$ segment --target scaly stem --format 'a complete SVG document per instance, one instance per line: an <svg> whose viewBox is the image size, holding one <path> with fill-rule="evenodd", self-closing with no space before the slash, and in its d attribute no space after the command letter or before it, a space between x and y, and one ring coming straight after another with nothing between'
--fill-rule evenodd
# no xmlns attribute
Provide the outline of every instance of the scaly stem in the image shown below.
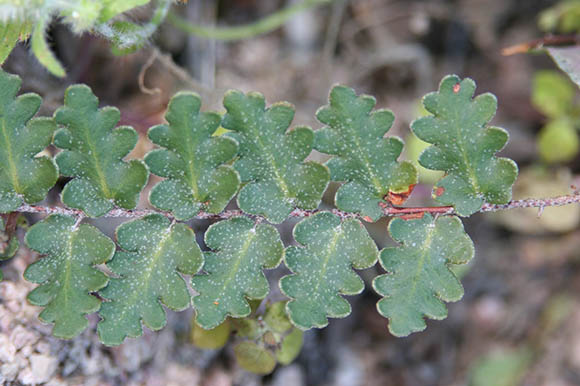
<svg viewBox="0 0 580 386"><path fill-rule="evenodd" d="M574 192L574 194L542 199L535 199L513 200L505 204L491 204L485 203L482 207L479 212L490 212L521 208L538 208L540 215L544 208L549 207L568 205L576 203L580 203L580 192ZM421 216L422 213L427 213L445 215L456 215L454 208L449 206L429 207L406 207L384 206L383 211L386 217L415 216ZM59 207L35 206L24 204L15 211L22 213L57 214L72 216L84 216L81 210ZM169 214L165 212L149 209L144 209L128 210L116 208L112 210L103 216L110 218L137 218L153 214L160 214L170 218L174 218ZM248 216L254 218L262 218L259 216L249 215L239 210L230 210L215 214L201 212L194 218L199 219L211 219L215 220L226 219L237 216ZM322 211L321 209L310 210L294 209L289 216L292 217L307 217ZM356 214L334 209L330 211L342 218L362 218Z"/></svg>

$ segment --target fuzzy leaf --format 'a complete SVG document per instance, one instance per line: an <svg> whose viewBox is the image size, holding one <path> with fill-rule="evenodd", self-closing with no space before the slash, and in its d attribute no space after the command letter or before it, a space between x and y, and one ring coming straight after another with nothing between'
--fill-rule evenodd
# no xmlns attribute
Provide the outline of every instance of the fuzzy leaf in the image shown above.
<svg viewBox="0 0 580 386"><path fill-rule="evenodd" d="M329 180L329 173L326 167L312 161L304 162L305 158L311 153L314 137L312 129L305 127L297 127L287 132L294 116L294 107L286 102L277 103L266 109L263 95L256 93L244 94L238 91L229 91L224 98L224 105L227 111L222 122L223 127L234 132L225 135L235 138L240 143L239 158L233 165L240 175L242 182L247 182L238 195L238 205L245 212L264 216L273 223L279 223L285 220L293 208L316 209Z"/></svg>
<svg viewBox="0 0 580 386"><path fill-rule="evenodd" d="M46 39L46 31L52 15L45 13L40 18L35 25L32 31L30 42L31 50L40 63L53 75L62 78L67 74L64 68L52 51Z"/></svg>
<svg viewBox="0 0 580 386"><path fill-rule="evenodd" d="M200 113L201 99L196 93L179 93L171 99L166 116L169 125L159 125L150 129L148 135L151 141L166 149L157 149L147 154L145 161L154 174L168 178L151 189L150 202L159 209L171 211L178 220L186 220L196 215L202 210L212 213L220 213L236 193L240 183L238 174L232 167L224 164L234 158L237 152L237 142L230 138L212 136L220 125L221 116L213 112Z"/></svg>
<svg viewBox="0 0 580 386"><path fill-rule="evenodd" d="M419 118L412 123L411 128L417 137L433 145L424 150L419 159L419 163L428 169L444 171L448 174L435 185L433 197L439 202L445 205L452 205L460 216L468 216L478 211L484 202L498 204L507 203L511 198L511 188L517 176L518 170L515 162L507 158L498 158L494 154L503 148L508 139L508 132L501 128L486 126L496 112L497 101L494 95L487 93L472 99L475 89L475 82L468 78L461 80L456 76L447 76L442 80L438 92L427 94L423 99L424 106L433 116Z"/></svg>
<svg viewBox="0 0 580 386"><path fill-rule="evenodd" d="M342 318L351 313L350 304L340 295L353 295L362 292L364 288L364 282L351 268L362 269L373 266L377 259L378 249L364 227L358 220L350 219L343 221L337 216L328 212L322 212L305 219L297 224L293 231L294 239L305 247L291 246L286 249L285 263L294 274L284 277L280 281L280 287L283 293L291 299L286 306L289 317L296 326L305 330L313 327L322 328L328 324L327 317Z"/></svg>
<svg viewBox="0 0 580 386"><path fill-rule="evenodd" d="M195 240L195 234L187 225L179 223L173 224L165 217L160 215L152 215L125 223L116 229L117 242L122 250L117 251L113 260L106 265L120 278L112 278L108 286L99 293L110 302L104 302L99 313L102 319L98 326L98 333L102 342L107 345L120 345L126 337L136 338L142 335L141 320L151 330L160 330L166 323L166 315L161 303L173 310L181 311L190 305L191 301L185 281L178 273L191 275L196 273L203 265L203 256Z"/></svg>
<svg viewBox="0 0 580 386"><path fill-rule="evenodd" d="M0 23L0 65L3 64L19 41L27 39L31 31L31 23L24 21L5 21Z"/></svg>
<svg viewBox="0 0 580 386"><path fill-rule="evenodd" d="M358 213L375 221L383 215L379 203L384 202L389 192L400 193L409 191L417 181L417 173L415 167L409 162L396 162L405 144L399 137L384 137L394 121L394 114L389 110L384 109L372 111L377 101L373 97L365 95L357 96L353 89L343 86L335 86L330 93L329 104L319 109L316 115L319 121L328 126L316 131L315 149L321 152L334 155L326 164L330 169L332 181L346 181L336 193L335 204L341 210Z"/></svg>
<svg viewBox="0 0 580 386"><path fill-rule="evenodd" d="M197 323L205 329L210 329L215 327L225 320L226 316L243 317L250 315L251 308L246 299L263 299L269 292L269 285L263 273L262 268L272 269L279 265L284 253L283 245L278 232L273 226L265 224L255 225L253 221L244 217L237 217L229 220L219 222L211 226L205 234L205 243L213 251L205 253L205 263L202 270L207 274L197 275L192 278L192 287L200 294L192 299L197 313Z"/></svg>
<svg viewBox="0 0 580 386"><path fill-rule="evenodd" d="M28 247L37 252L47 256L29 265L24 274L25 279L41 285L29 293L28 299L31 304L46 307L39 315L40 320L46 323L54 323L53 335L60 338L72 338L84 330L89 325L85 315L97 311L101 303L99 299L91 294L106 286L109 278L93 266L104 263L112 257L115 249L114 243L96 228L85 224L75 228L76 218L59 215L52 215L31 227L25 238Z"/></svg>
<svg viewBox="0 0 580 386"><path fill-rule="evenodd" d="M107 21L115 16L119 14L127 11L138 6L146 4L150 2L150 0L126 0L122 1L116 0L103 0L103 9L101 10L100 21L103 22Z"/></svg>
<svg viewBox="0 0 580 386"><path fill-rule="evenodd" d="M65 105L55 112L55 121L64 127L55 133L54 145L64 150L57 155L56 160L62 175L74 177L63 189L62 200L69 207L81 209L89 216L96 217L103 215L117 206L131 210L136 206L139 194L148 180L148 170L141 160L126 161L121 160L136 146L138 136L133 128L125 126L114 128L120 118L119 110L112 107L98 108L98 100L89 87L82 85L75 85L68 88L65 94Z"/></svg>
<svg viewBox="0 0 580 386"><path fill-rule="evenodd" d="M44 199L49 189L56 183L58 176L57 168L53 160L48 157L35 157L51 143L55 125L53 120L49 118L32 118L38 111L42 100L37 94L25 94L15 98L20 88L21 82L20 78L6 73L0 70L0 213L9 212L18 208L23 202L32 203L40 201Z"/></svg>
<svg viewBox="0 0 580 386"><path fill-rule="evenodd" d="M424 316L434 319L444 319L448 313L443 301L453 302L460 300L464 293L462 285L450 269L452 264L465 264L473 257L474 251L473 243L464 230L461 221L456 217L441 217L436 220L429 214L424 214L421 219L405 220L396 217L389 224L389 233L394 240L402 244L400 247L385 248L381 252L379 261L388 274L376 277L373 282L373 286L380 295L385 296L376 304L380 314L389 319L389 331L396 336L406 336L413 332L425 330Z"/></svg>

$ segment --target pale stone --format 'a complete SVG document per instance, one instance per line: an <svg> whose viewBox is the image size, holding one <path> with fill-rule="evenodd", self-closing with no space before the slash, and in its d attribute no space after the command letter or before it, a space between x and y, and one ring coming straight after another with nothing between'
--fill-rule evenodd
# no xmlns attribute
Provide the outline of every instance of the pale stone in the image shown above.
<svg viewBox="0 0 580 386"><path fill-rule="evenodd" d="M9 363L13 362L16 354L17 349L7 336L2 334L0 337L0 362Z"/></svg>
<svg viewBox="0 0 580 386"><path fill-rule="evenodd" d="M34 383L44 383L50 380L53 375L57 369L58 363L57 359L53 357L45 355L40 354L30 355L30 360Z"/></svg>
<svg viewBox="0 0 580 386"><path fill-rule="evenodd" d="M13 343L17 350L19 350L26 346L29 346L36 342L39 338L37 334L32 331L25 329L23 326L19 325L14 328L14 329L10 335L10 341Z"/></svg>

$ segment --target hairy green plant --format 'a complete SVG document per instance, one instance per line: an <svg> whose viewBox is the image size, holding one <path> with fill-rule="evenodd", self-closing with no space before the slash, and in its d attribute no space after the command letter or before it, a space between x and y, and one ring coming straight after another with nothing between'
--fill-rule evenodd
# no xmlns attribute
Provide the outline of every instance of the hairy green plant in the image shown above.
<svg viewBox="0 0 580 386"><path fill-rule="evenodd" d="M393 122L392 111L374 110L375 100L340 85L330 91L329 104L318 111L317 117L325 126L317 131L301 126L289 129L295 109L287 102L267 106L262 94L231 91L224 96L225 115L200 111L201 97L191 93L179 93L168 103L167 124L153 127L147 137L159 147L144 158L152 172L165 179L153 187L149 200L158 210L133 209L150 172L141 160L124 160L138 139L134 129L117 126L119 111L109 107L98 109L98 100L87 86L75 85L67 90L64 104L53 117L31 119L41 103L37 95L16 96L21 80L0 71L0 213L42 213L50 215L30 228L24 238L28 247L44 256L29 266L24 278L39 285L29 295L29 302L44 308L39 319L54 324L54 336L72 338L88 327L87 314L99 311L98 335L105 345L119 345L128 337L140 337L144 325L155 331L166 325L165 306L173 310L196 309L192 338L198 346L217 348L233 334L235 354L242 368L268 374L277 363L286 364L296 358L302 344L302 330L326 327L329 318L346 317L352 310L344 296L362 293L366 285L354 270L371 268L378 259L387 273L376 277L372 286L381 296L376 306L394 335L403 336L425 328L425 317L441 319L448 314L443 301L459 301L464 291L453 270L473 257L473 245L459 218L476 212L520 207L562 205L580 202L579 194L543 200L509 201L518 169L513 161L494 156L507 142L507 131L486 125L496 110L496 98L487 93L474 99L475 82L453 76L443 78L439 91L425 96L424 105L431 114L412 123L414 134L431 144L418 159L423 166L446 172L433 188L436 201L453 206L401 207L418 179L413 163L397 161L404 144L401 139L384 136ZM389 223L389 233L400 245L379 250L362 223L385 217L398 216ZM116 229L116 244L94 227L83 223L86 217L132 217ZM274 302L264 270L277 267L282 262L291 272L278 283L285 300ZM73 177L62 190L62 206L35 206L55 183L58 175ZM305 217L294 228L295 245L284 247L278 229L265 222L280 223L291 217ZM195 217L217 221L206 230L203 254L191 228L181 221ZM336 211L317 209L330 178L344 183L335 194ZM4 222L0 224L1 258L12 256L17 248L6 239ZM313 148L332 155L326 166L307 159ZM37 156L51 143L61 150L55 157ZM240 210L225 210L227 204L236 194ZM232 131L225 136L212 136L220 125ZM188 292L185 281L190 279L194 294ZM106 263L107 271L97 267Z"/></svg>
<svg viewBox="0 0 580 386"><path fill-rule="evenodd" d="M131 53L143 47L153 35L168 16L171 23L176 27L190 34L209 39L234 40L247 38L271 31L283 25L288 19L301 12L315 6L329 3L333 0L305 0L282 9L256 22L241 26L213 28L192 24L170 12L170 7L179 0L92 0L2 0L0 7L0 64L3 64L17 43L30 38L30 48L35 57L49 72L58 77L66 77L66 70L54 54L47 39L47 31L51 23L56 19L65 23L77 34L94 33L107 39L112 43L113 53L119 55ZM150 20L142 25L122 19L122 14L135 8L153 3L153 12Z"/></svg>
<svg viewBox="0 0 580 386"><path fill-rule="evenodd" d="M117 46L124 48L137 45L141 43L152 34L163 19L158 17L152 20L154 27L149 25L141 26L134 25L132 34L124 33L120 30L118 22L111 20L118 15L135 7L147 4L151 0L102 0L98 1L76 0L5 0L0 7L0 34L2 41L0 48L0 65L6 59L18 41L25 40L30 36L31 42L30 46L33 53L40 63L54 75L63 78L67 73L50 48L46 36L46 31L54 18L58 18L71 27L73 31L78 34L90 31L96 31L112 40ZM171 0L157 0L157 7L166 11L171 3Z"/></svg>

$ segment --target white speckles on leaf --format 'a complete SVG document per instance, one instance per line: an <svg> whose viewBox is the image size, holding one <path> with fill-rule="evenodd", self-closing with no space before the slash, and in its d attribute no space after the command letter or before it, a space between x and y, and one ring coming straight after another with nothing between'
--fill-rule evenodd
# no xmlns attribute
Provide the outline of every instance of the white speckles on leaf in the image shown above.
<svg viewBox="0 0 580 386"><path fill-rule="evenodd" d="M67 206L83 210L89 216L98 217L113 209L115 205L127 209L135 208L140 193L148 180L148 170L142 161L138 160L125 161L121 160L136 146L138 136L134 129L125 126L114 128L121 116L117 108L107 107L98 110L98 99L86 85L73 85L65 92L65 105L55 112L55 121L63 127L54 134L54 145L64 150L57 155L56 160L62 175L74 177L63 189L62 200Z"/></svg>
<svg viewBox="0 0 580 386"><path fill-rule="evenodd" d="M192 299L197 316L196 322L205 329L210 329L215 327L225 320L226 316L239 317L244 317L250 314L251 310L247 299L263 299L269 292L269 286L262 270L274 268L279 265L284 253L284 249L278 231L270 225L264 224L257 225L250 219L243 217L238 217L219 222L211 226L205 234L205 242L212 251L205 253L204 274L195 275L191 281L193 289L200 294Z"/></svg>
<svg viewBox="0 0 580 386"><path fill-rule="evenodd" d="M339 217L328 212L321 212L299 222L294 229L294 237L303 247L292 246L287 248L285 259L286 265L294 274L281 278L280 285L282 292L292 299L285 305L290 318L299 329L322 328L328 324L328 317L341 318L350 314L351 309L349 304L341 295L352 295L360 293L364 288L364 283L352 269L365 269L375 264L378 253L376 245L360 222L354 219L349 219L342 222Z"/></svg>
<svg viewBox="0 0 580 386"><path fill-rule="evenodd" d="M99 313L102 319L98 326L99 338L107 345L120 345L126 337L137 337L142 335L141 320L149 328L155 330L161 329L166 324L166 317L161 303L174 310L182 310L190 306L190 296L185 282L178 272L191 275L197 272L203 264L203 256L195 240L194 232L184 224L171 224L168 219L160 215L152 215L123 224L116 231L118 243L122 250L117 251L113 260L106 265L120 278L112 278L108 286L100 291L100 295L108 301L103 304Z"/></svg>
<svg viewBox="0 0 580 386"><path fill-rule="evenodd" d="M179 93L171 99L166 116L169 125L156 126L150 129L148 135L152 142L165 148L151 151L144 160L154 174L167 178L152 189L150 196L151 203L158 208L172 212L177 219L186 220L196 215L202 210L211 213L220 213L238 191L240 180L236 171L230 166L225 164L233 159L237 153L238 145L235 140L222 136L212 136L220 126L221 116L213 112L200 113L201 99L196 93Z"/></svg>
<svg viewBox="0 0 580 386"><path fill-rule="evenodd" d="M114 243L93 226L84 224L75 229L76 218L58 215L52 215L31 227L25 238L27 245L33 250L46 256L29 265L24 274L25 279L41 285L29 293L28 300L35 305L45 307L38 317L44 322L54 324L53 335L62 338L72 338L84 330L88 324L85 314L97 311L100 305L100 299L90 294L106 286L108 278L93 266L104 263L112 257L114 252Z"/></svg>
<svg viewBox="0 0 580 386"><path fill-rule="evenodd" d="M487 93L472 99L475 89L475 83L469 78L461 80L456 76L447 76L441 82L438 92L427 94L423 99L424 106L433 115L417 119L410 125L417 138L432 144L420 154L419 163L427 169L446 171L446 175L434 186L434 198L442 204L454 206L457 213L463 216L468 216L479 210L484 202L499 204L507 203L511 198L511 188L517 176L517 166L511 159L495 157L495 153L503 148L508 139L508 134L505 130L495 127L487 127L488 122L493 118L498 104L494 95Z"/></svg>
<svg viewBox="0 0 580 386"><path fill-rule="evenodd" d="M402 244L400 247L385 248L381 252L379 261L388 274L376 277L373 282L373 286L378 293L384 297L376 304L380 314L389 319L389 329L395 336L406 336L413 332L425 330L424 316L434 319L444 319L448 313L443 301L458 301L463 295L463 286L448 267L452 264L465 264L473 257L474 251L473 243L464 230L461 221L456 217L441 217L436 220L429 214L424 214L421 219L405 220L396 217L389 223L389 233L394 240Z"/></svg>
<svg viewBox="0 0 580 386"><path fill-rule="evenodd" d="M52 158L35 156L42 151L50 144L55 127L54 121L49 118L32 118L38 111L42 100L37 94L26 94L16 97L21 85L21 78L5 73L0 68L0 214L12 211L19 207L23 202L34 203L44 199L48 191L56 182L58 175L57 167Z"/></svg>
<svg viewBox="0 0 580 386"><path fill-rule="evenodd" d="M307 127L297 127L287 132L294 116L294 107L285 102L277 103L266 109L264 97L258 93L249 93L245 95L238 91L229 91L224 98L224 105L227 111L223 119L222 126L233 132L225 134L240 143L239 156L233 167L238 171L243 182L248 182L241 190L238 197L238 204L244 212L265 216L272 223L279 223L285 220L294 208L315 209L318 205L330 178L328 168L314 162L302 162L311 152L314 139L313 130Z"/></svg>
<svg viewBox="0 0 580 386"><path fill-rule="evenodd" d="M396 162L403 148L403 141L396 137L384 137L394 121L394 114L388 110L380 110L372 111L376 103L374 98L365 95L357 96L353 89L343 86L335 86L331 91L328 105L318 109L317 119L328 126L316 131L314 147L321 152L334 155L326 164L330 169L332 181L346 181L336 193L335 204L341 210L358 213L375 221L383 215L379 204L389 192L397 193L408 191L410 186L417 183L417 173L415 167L409 162Z"/></svg>

